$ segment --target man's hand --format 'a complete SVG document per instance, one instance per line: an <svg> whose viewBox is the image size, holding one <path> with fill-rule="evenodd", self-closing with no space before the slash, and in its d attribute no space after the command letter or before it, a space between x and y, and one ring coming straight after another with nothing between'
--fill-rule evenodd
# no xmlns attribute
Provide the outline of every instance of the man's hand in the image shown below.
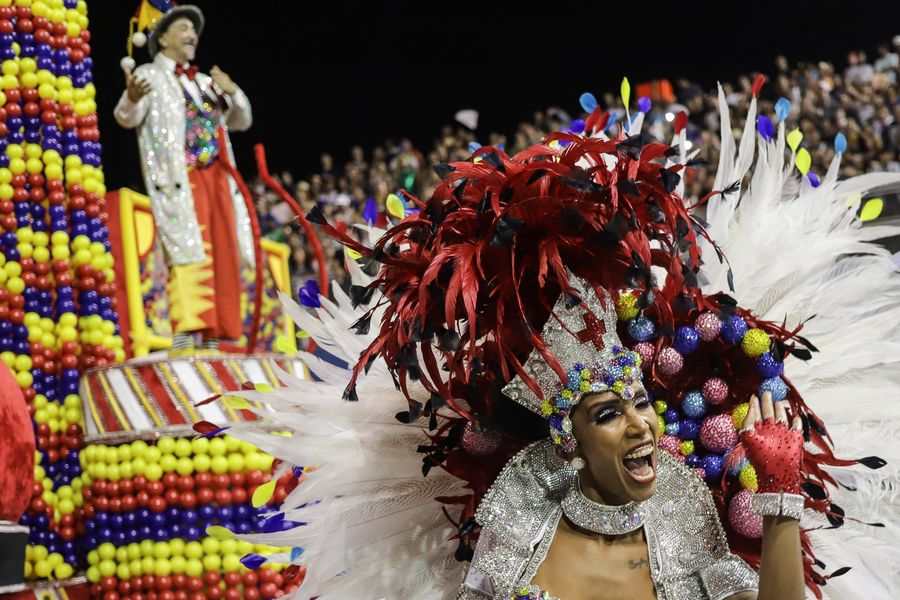
<svg viewBox="0 0 900 600"><path fill-rule="evenodd" d="M210 71L210 75L214 82L225 94L230 95L234 94L237 89L237 85L233 81L228 74L223 71L215 64Z"/></svg>
<svg viewBox="0 0 900 600"><path fill-rule="evenodd" d="M134 103L138 102L152 90L151 85L147 80L135 76L131 71L125 71L127 94L129 99Z"/></svg>

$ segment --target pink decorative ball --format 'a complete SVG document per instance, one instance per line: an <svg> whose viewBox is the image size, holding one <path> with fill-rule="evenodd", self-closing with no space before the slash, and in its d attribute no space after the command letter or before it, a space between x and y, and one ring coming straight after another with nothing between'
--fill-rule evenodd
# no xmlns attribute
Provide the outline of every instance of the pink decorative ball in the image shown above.
<svg viewBox="0 0 900 600"><path fill-rule="evenodd" d="M660 351L657 357L657 364L660 371L666 375L673 375L679 372L683 366L683 357L678 351L671 347L663 347Z"/></svg>
<svg viewBox="0 0 900 600"><path fill-rule="evenodd" d="M723 453L727 452L736 446L738 442L738 434L735 428L730 415L726 414L719 414L704 419L700 431L700 442L710 451L719 453Z"/></svg>
<svg viewBox="0 0 900 600"><path fill-rule="evenodd" d="M703 385L701 392L705 400L712 405L718 405L722 403L727 399L729 392L729 386L725 381L716 377L708 379Z"/></svg>
<svg viewBox="0 0 900 600"><path fill-rule="evenodd" d="M655 346L649 342L640 342L635 345L633 349L641 358L643 369L648 369L652 363L655 353Z"/></svg>
<svg viewBox="0 0 900 600"><path fill-rule="evenodd" d="M751 514L750 510L751 498L755 491L748 489L743 489L734 496L731 501L728 510L728 514L729 522L737 533L747 538L756 539L762 537L763 533L763 520L762 516Z"/></svg>
<svg viewBox="0 0 900 600"><path fill-rule="evenodd" d="M702 468L696 467L692 469L701 479L705 481L706 477L706 471Z"/></svg>
<svg viewBox="0 0 900 600"><path fill-rule="evenodd" d="M673 455L680 455L679 450L681 439L675 436L669 435L662 435L657 443L659 448L668 452Z"/></svg>
<svg viewBox="0 0 900 600"><path fill-rule="evenodd" d="M701 339L708 342L714 340L719 334L721 327L721 321L715 313L709 312L705 312L698 317L695 322L694 327Z"/></svg>
<svg viewBox="0 0 900 600"><path fill-rule="evenodd" d="M492 430L478 431L473 427L471 421L465 426L461 441L461 447L469 454L476 457L482 457L490 455L499 448L501 441L501 437L499 433Z"/></svg>

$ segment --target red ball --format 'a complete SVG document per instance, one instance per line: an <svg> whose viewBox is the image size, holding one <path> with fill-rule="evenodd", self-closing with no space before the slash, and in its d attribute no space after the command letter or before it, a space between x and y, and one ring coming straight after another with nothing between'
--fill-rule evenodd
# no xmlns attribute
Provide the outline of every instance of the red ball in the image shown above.
<svg viewBox="0 0 900 600"><path fill-rule="evenodd" d="M100 580L100 585L103 590L114 590L117 588L118 582L117 578L113 576L106 577L102 577Z"/></svg>
<svg viewBox="0 0 900 600"><path fill-rule="evenodd" d="M231 482L230 474L225 473L220 474L213 475L213 482L214 486L218 489L228 489Z"/></svg>
<svg viewBox="0 0 900 600"><path fill-rule="evenodd" d="M214 586L212 587L207 587L206 592L206 598L208 599L217 600L222 597L223 593L220 587Z"/></svg>
<svg viewBox="0 0 900 600"><path fill-rule="evenodd" d="M211 488L206 487L198 490L196 494L196 501L202 504L210 504L214 497L214 493Z"/></svg>
<svg viewBox="0 0 900 600"><path fill-rule="evenodd" d="M187 592L183 590L178 590L176 591L175 592L175 600L189 600L189 596Z"/></svg>
<svg viewBox="0 0 900 600"><path fill-rule="evenodd" d="M167 576L159 576L156 580L156 588L158 591L169 590L172 588L172 581L171 577Z"/></svg>
<svg viewBox="0 0 900 600"><path fill-rule="evenodd" d="M187 589L193 592L197 592L203 589L204 585L203 580L199 577L189 577L187 583Z"/></svg>
<svg viewBox="0 0 900 600"><path fill-rule="evenodd" d="M103 600L120 600L120 598L119 594L115 591L106 591L103 596Z"/></svg>
<svg viewBox="0 0 900 600"><path fill-rule="evenodd" d="M209 586L217 586L217 585L221 579L220 575L216 572L211 571L207 572L203 575L204 582Z"/></svg>
<svg viewBox="0 0 900 600"><path fill-rule="evenodd" d="M191 476L182 476L178 478L176 486L178 490L184 492L193 491L195 487L194 480Z"/></svg>
<svg viewBox="0 0 900 600"><path fill-rule="evenodd" d="M179 590L183 590L187 585L188 581L188 577L183 574L179 573L172 576L172 585L174 589Z"/></svg>
<svg viewBox="0 0 900 600"><path fill-rule="evenodd" d="M192 492L183 492L179 497L178 504L183 508L189 509L194 508L198 505L197 496Z"/></svg>
<svg viewBox="0 0 900 600"><path fill-rule="evenodd" d="M118 490L121 497L128 494L132 494L134 490L134 485L132 479L123 479L118 482Z"/></svg>
<svg viewBox="0 0 900 600"><path fill-rule="evenodd" d="M165 487L162 481L157 480L155 481L148 481L146 488L147 492L152 496L158 496L163 494L165 490Z"/></svg>
<svg viewBox="0 0 900 600"><path fill-rule="evenodd" d="M158 496L152 496L148 504L148 508L152 511L157 513L161 513L165 510L167 506L166 501L162 497Z"/></svg>
<svg viewBox="0 0 900 600"><path fill-rule="evenodd" d="M242 487L238 487L231 491L232 497L232 502L235 504L244 504L248 502L249 496L246 490Z"/></svg>
<svg viewBox="0 0 900 600"><path fill-rule="evenodd" d="M111 498L109 501L109 511L118 513L122 511L122 501L118 498Z"/></svg>
<svg viewBox="0 0 900 600"><path fill-rule="evenodd" d="M215 497L216 501L219 506L227 506L233 503L232 493L226 489L220 489L215 493Z"/></svg>
<svg viewBox="0 0 900 600"><path fill-rule="evenodd" d="M195 485L198 489L211 486L212 480L212 474L208 472L202 472L195 475L194 479Z"/></svg>
<svg viewBox="0 0 900 600"><path fill-rule="evenodd" d="M261 581L265 583L274 581L274 577L276 574L274 570L267 567L265 567L258 570L259 576Z"/></svg>
<svg viewBox="0 0 900 600"><path fill-rule="evenodd" d="M236 472L232 473L230 477L232 486L236 487L240 487L245 485L246 478L244 472Z"/></svg>
<svg viewBox="0 0 900 600"><path fill-rule="evenodd" d="M233 588L227 588L225 592L225 600L241 600L242 596L240 590Z"/></svg>
<svg viewBox="0 0 900 600"><path fill-rule="evenodd" d="M168 506L169 505L177 505L180 500L180 493L175 489L168 489L165 493L164 498Z"/></svg>
<svg viewBox="0 0 900 600"><path fill-rule="evenodd" d="M175 472L165 473L162 478L162 482L165 488L174 488L177 484L179 477Z"/></svg>
<svg viewBox="0 0 900 600"><path fill-rule="evenodd" d="M151 575L143 575L143 589L149 591L155 591L155 576Z"/></svg>
<svg viewBox="0 0 900 600"><path fill-rule="evenodd" d="M121 498L121 507L122 511L127 512L134 511L137 507L137 502L135 496L131 494L127 494Z"/></svg>
<svg viewBox="0 0 900 600"><path fill-rule="evenodd" d="M242 579L244 585L250 587L256 587L259 581L259 578L256 572L250 571L243 574Z"/></svg>
<svg viewBox="0 0 900 600"><path fill-rule="evenodd" d="M61 527L59 531L59 537L66 541L70 541L74 539L76 535L76 530L72 527Z"/></svg>
<svg viewBox="0 0 900 600"><path fill-rule="evenodd" d="M120 594L127 595L131 594L133 585L131 581L127 580L120 580L118 584L118 588L117 589Z"/></svg>
<svg viewBox="0 0 900 600"><path fill-rule="evenodd" d="M260 600L261 597L258 589L254 587L245 587L243 590L245 600Z"/></svg>
<svg viewBox="0 0 900 600"><path fill-rule="evenodd" d="M146 490L147 484L148 483L146 477L142 475L136 475L132 480L135 490L140 491Z"/></svg>
<svg viewBox="0 0 900 600"><path fill-rule="evenodd" d="M277 597L279 592L278 588L276 587L274 583L265 583L259 588L262 596L264 598L267 600L272 599Z"/></svg>
<svg viewBox="0 0 900 600"><path fill-rule="evenodd" d="M229 572L224 575L224 580L226 585L230 587L234 587L238 586L241 582L241 574L237 572Z"/></svg>

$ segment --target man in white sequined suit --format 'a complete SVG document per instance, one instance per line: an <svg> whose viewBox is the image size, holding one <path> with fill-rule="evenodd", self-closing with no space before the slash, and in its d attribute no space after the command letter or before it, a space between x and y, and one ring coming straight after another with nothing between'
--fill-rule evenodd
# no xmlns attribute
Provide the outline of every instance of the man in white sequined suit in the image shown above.
<svg viewBox="0 0 900 600"><path fill-rule="evenodd" d="M139 66L133 74L126 71L127 87L114 111L117 121L125 128L137 128L143 173L160 240L170 269L168 291L175 350L193 346L194 333L201 332L206 347L217 347L220 339L238 339L242 332L240 313L241 264L253 266L253 248L246 206L239 191L224 164L225 157L234 164L227 130L242 131L251 127L252 115L248 98L226 73L214 66L210 76L200 73L191 65L205 20L196 6L182 5L167 12L157 23L147 44L153 62ZM219 148L220 130L224 130L225 148Z"/></svg>

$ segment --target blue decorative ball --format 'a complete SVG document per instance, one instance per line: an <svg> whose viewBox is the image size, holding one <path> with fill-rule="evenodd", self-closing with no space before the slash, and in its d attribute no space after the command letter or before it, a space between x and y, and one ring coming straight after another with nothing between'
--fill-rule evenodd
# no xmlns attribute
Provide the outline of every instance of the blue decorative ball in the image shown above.
<svg viewBox="0 0 900 600"><path fill-rule="evenodd" d="M692 326L682 326L677 329L673 345L676 350L683 355L687 355L693 353L698 348L700 339L697 331Z"/></svg>
<svg viewBox="0 0 900 600"><path fill-rule="evenodd" d="M679 433L680 437L686 440L693 440L697 438L701 427L697 421L690 419L683 419L680 423Z"/></svg>
<svg viewBox="0 0 900 600"><path fill-rule="evenodd" d="M696 454L691 454L685 457L685 461L686 465L692 468L698 467L702 465L702 460L700 456Z"/></svg>
<svg viewBox="0 0 900 600"><path fill-rule="evenodd" d="M757 358L757 367L758 371L763 378L768 379L775 378L782 374L784 365L783 362L777 361L771 352L766 352Z"/></svg>
<svg viewBox="0 0 900 600"><path fill-rule="evenodd" d="M771 393L773 401L779 401L783 400L787 397L788 389L784 381L779 377L774 377L765 380L761 383L758 389L758 395L761 397L764 392L768 391Z"/></svg>
<svg viewBox="0 0 900 600"><path fill-rule="evenodd" d="M702 467L706 473L707 479L712 480L719 478L721 475L723 467L723 460L721 456L717 454L709 454L704 456L702 462Z"/></svg>
<svg viewBox="0 0 900 600"><path fill-rule="evenodd" d="M678 416L679 416L677 411L673 409L669 409L663 412L663 418L666 423L673 423L678 421Z"/></svg>
<svg viewBox="0 0 900 600"><path fill-rule="evenodd" d="M720 333L722 339L731 344L736 344L740 343L748 329L746 324L742 318L738 316L732 316L724 321Z"/></svg>
<svg viewBox="0 0 900 600"><path fill-rule="evenodd" d="M678 421L674 421L666 424L665 431L667 435L678 436L680 429L680 425Z"/></svg>
<svg viewBox="0 0 900 600"><path fill-rule="evenodd" d="M694 389L686 394L682 402L682 412L687 416L693 419L698 419L705 415L706 411L706 402L701 393Z"/></svg>
<svg viewBox="0 0 900 600"><path fill-rule="evenodd" d="M654 322L643 315L639 315L629 321L627 327L629 335L637 342L645 342L653 339L656 331L656 326Z"/></svg>

